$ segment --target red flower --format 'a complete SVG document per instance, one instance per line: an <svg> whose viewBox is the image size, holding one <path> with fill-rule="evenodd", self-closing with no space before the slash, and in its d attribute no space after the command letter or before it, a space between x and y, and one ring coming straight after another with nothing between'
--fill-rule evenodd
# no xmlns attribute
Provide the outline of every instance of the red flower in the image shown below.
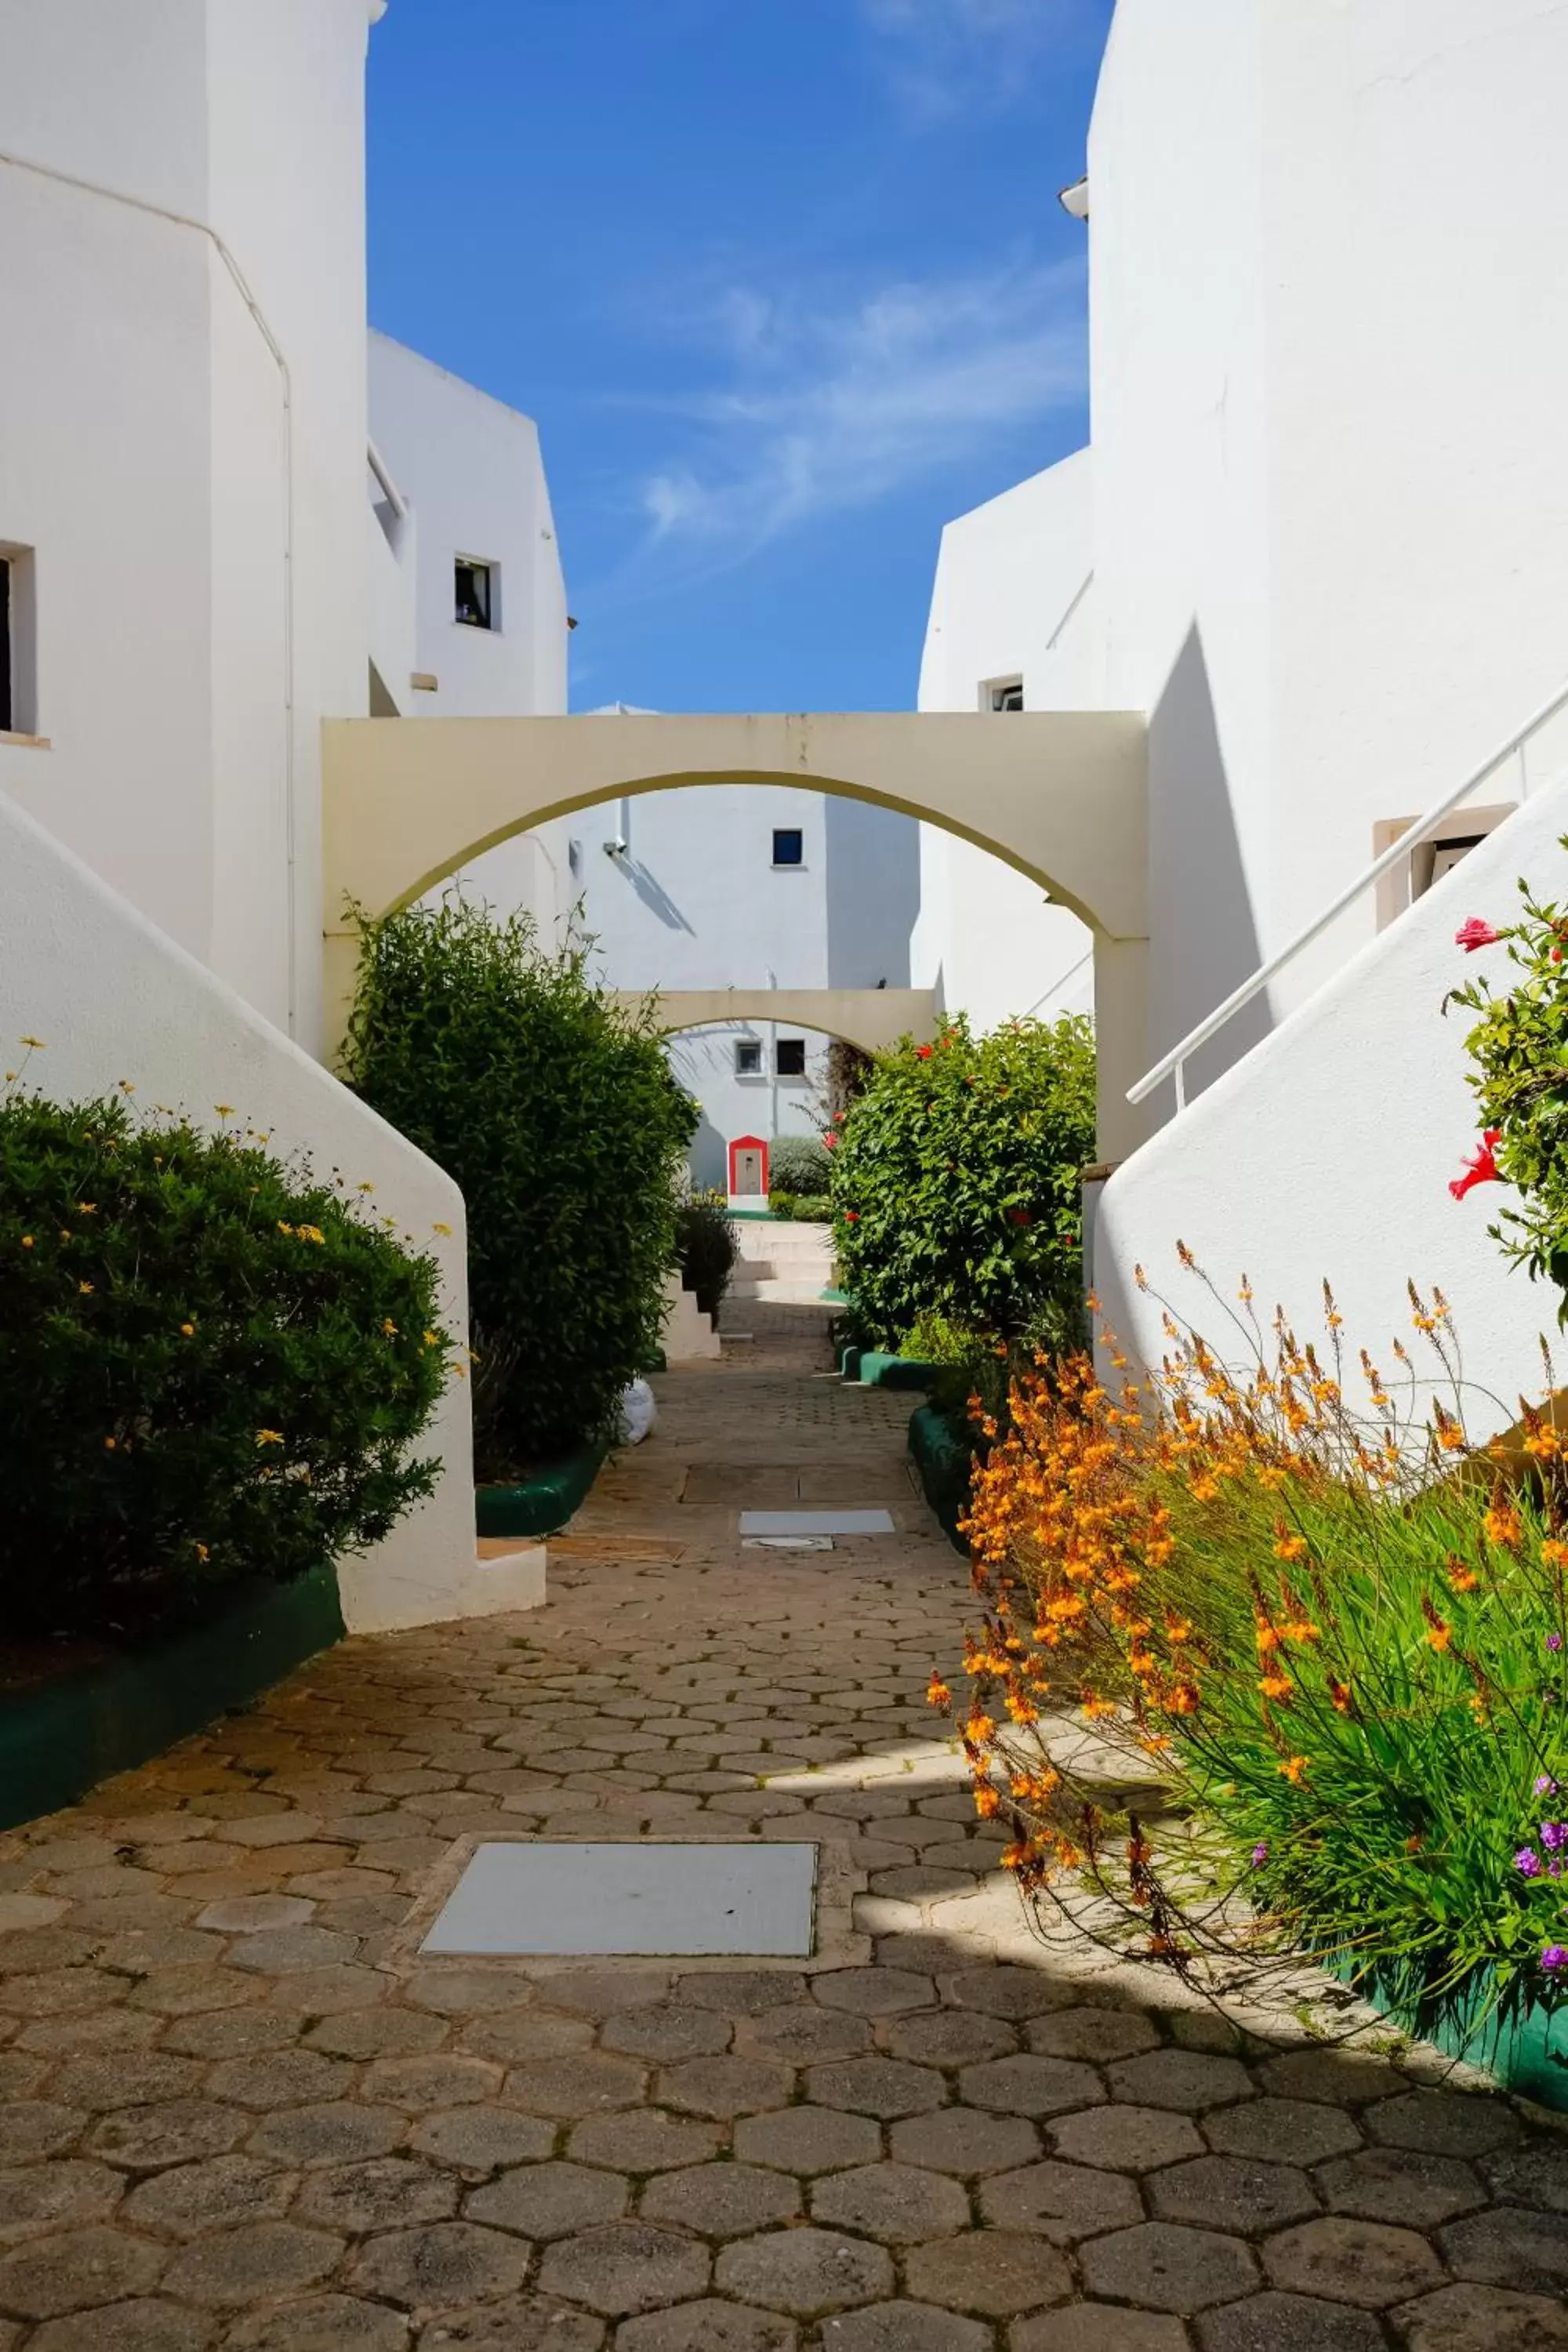
<svg viewBox="0 0 1568 2352"><path fill-rule="evenodd" d="M1495 1160L1495 1148L1502 1136L1500 1129L1492 1128L1485 1130L1481 1146L1466 1165L1466 1172L1459 1178L1450 1181L1449 1190L1456 1201L1463 1200L1473 1187L1483 1182L1500 1180Z"/></svg>
<svg viewBox="0 0 1568 2352"><path fill-rule="evenodd" d="M1455 942L1468 953L1497 942L1500 936L1496 929L1479 917L1468 918L1455 934Z"/></svg>
<svg viewBox="0 0 1568 2352"><path fill-rule="evenodd" d="M928 1044L917 1047L917 1057L924 1060L931 1057L933 1050L932 1046Z"/></svg>
<svg viewBox="0 0 1568 2352"><path fill-rule="evenodd" d="M1026 1227L1033 1223L1032 1213L1024 1208L1015 1207L1007 1212L1010 1222L1016 1225Z"/></svg>
<svg viewBox="0 0 1568 2352"><path fill-rule="evenodd" d="M845 1222L859 1222L858 1213L849 1210L844 1213Z"/></svg>
<svg viewBox="0 0 1568 2352"><path fill-rule="evenodd" d="M831 1150L836 1148L840 1139L835 1132L830 1130L826 1132L823 1139L825 1149Z"/></svg>

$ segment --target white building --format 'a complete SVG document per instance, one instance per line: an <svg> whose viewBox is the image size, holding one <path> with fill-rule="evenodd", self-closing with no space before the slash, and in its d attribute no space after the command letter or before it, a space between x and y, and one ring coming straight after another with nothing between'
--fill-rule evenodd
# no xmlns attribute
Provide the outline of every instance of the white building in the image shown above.
<svg viewBox="0 0 1568 2352"><path fill-rule="evenodd" d="M1119 0L1095 105L1088 158L1092 446L949 528L933 599L921 704L958 709L1018 681L1024 708L1137 710L1148 716L1149 1067L1331 905L1407 820L1458 789L1568 677L1568 446L1560 417L1568 326L1552 292L1568 256L1558 100L1568 83L1568 14L1525 0L1363 0L1352 9L1290 0ZM1363 892L1184 1066L1190 1108L1130 1159L1103 1198L1095 1271L1116 1320L1158 1353L1159 1326L1131 1280L1135 1262L1165 1267L1180 1234L1225 1282L1239 1273L1305 1314L1325 1273L1344 1292L1349 1328L1378 1348L1407 1324L1406 1274L1450 1289L1473 1368L1506 1394L1530 1380L1529 1343L1553 1307L1504 1278L1479 1203L1459 1213L1445 1190L1474 1127L1456 1027L1436 1008L1458 971L1451 933L1474 903L1497 915L1521 869L1562 895L1557 795L1510 821L1399 921L1398 909L1520 796L1512 763L1476 783L1413 868ZM927 839L916 972L990 1020L1054 986L1063 922L970 852ZM1552 787L1564 772L1563 731L1531 741L1531 782ZM1169 1078L1147 1102L1155 1123L1176 1110Z"/></svg>
<svg viewBox="0 0 1568 2352"><path fill-rule="evenodd" d="M399 347L373 340L376 450L372 450L364 252L363 74L368 30L385 0L5 0L0 14L0 1034L44 1036L50 1091L68 1098L132 1082L144 1100L239 1107L283 1149L363 1172L389 1211L442 1255L453 1328L467 1326L462 1205L450 1181L321 1070L321 721L429 709L510 714L563 709L566 614L533 426ZM353 1623L409 1622L540 1597L541 1563L488 1577L475 1570L467 1391L458 1381L432 1437L458 1472L343 1582ZM490 565L491 628L458 616L466 565Z"/></svg>
<svg viewBox="0 0 1568 2352"><path fill-rule="evenodd" d="M642 793L582 811L527 836L568 876L570 908L579 929L596 941L595 965L606 986L626 992L907 987L918 884L916 826L908 819L872 806L782 786L721 787ZM738 1138L816 1134L823 1124L827 1039L794 1023L746 1019L672 1039L670 1063L702 1111L690 1164L699 1184L725 1184L728 1145ZM473 884L499 901L490 869L510 843L470 869ZM595 715L607 727L616 723L614 711Z"/></svg>

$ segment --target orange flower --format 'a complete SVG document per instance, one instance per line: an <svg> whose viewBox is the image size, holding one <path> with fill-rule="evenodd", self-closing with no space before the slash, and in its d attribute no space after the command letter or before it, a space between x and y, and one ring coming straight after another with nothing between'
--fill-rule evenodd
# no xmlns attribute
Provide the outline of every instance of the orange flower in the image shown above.
<svg viewBox="0 0 1568 2352"><path fill-rule="evenodd" d="M1306 1757L1298 1755L1291 1757L1277 1768L1279 1774L1294 1786L1299 1786L1305 1777L1309 1761Z"/></svg>
<svg viewBox="0 0 1568 2352"><path fill-rule="evenodd" d="M1259 1680L1258 1687L1269 1699L1288 1704L1293 1693L1293 1685L1288 1676L1276 1673L1266 1675Z"/></svg>
<svg viewBox="0 0 1568 2352"><path fill-rule="evenodd" d="M952 1706L952 1693L950 1688L934 1669L927 1687L926 1697L928 1705L945 1713Z"/></svg>

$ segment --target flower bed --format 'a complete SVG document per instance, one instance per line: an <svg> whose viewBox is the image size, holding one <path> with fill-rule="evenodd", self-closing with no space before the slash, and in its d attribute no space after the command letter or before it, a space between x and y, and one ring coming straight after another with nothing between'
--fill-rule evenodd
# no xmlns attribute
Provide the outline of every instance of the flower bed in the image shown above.
<svg viewBox="0 0 1568 2352"><path fill-rule="evenodd" d="M1568 1978L1567 1822L1568 1475L1558 1430L1544 1413L1527 1413L1514 1444L1471 1445L1444 1303L1413 1296L1413 1318L1433 1352L1434 1394L1400 1343L1387 1381L1367 1357L1347 1367L1331 1299L1316 1345L1257 1326L1244 1284L1238 1309L1209 1294L1247 1344L1243 1370L1178 1322L1153 1395L1108 1392L1087 1360L1015 1377L1007 1424L977 1471L969 1528L985 1608L968 1655L973 1693L960 1720L980 1808L1013 1828L1005 1860L1042 1914L1091 1890L1113 1942L1205 1983L1242 1962L1259 1998L1310 1952L1413 2029L1534 2052L1532 2096L1567 2081L1560 2004ZM1173 1787L1185 1826L1155 1832L1135 1809L1108 1810L1053 1755L1053 1734L1065 1717Z"/></svg>

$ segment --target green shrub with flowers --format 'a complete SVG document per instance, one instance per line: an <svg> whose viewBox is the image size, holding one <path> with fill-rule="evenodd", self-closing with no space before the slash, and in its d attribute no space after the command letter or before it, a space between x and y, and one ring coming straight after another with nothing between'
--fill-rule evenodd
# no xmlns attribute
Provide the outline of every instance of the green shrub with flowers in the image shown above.
<svg viewBox="0 0 1568 2352"><path fill-rule="evenodd" d="M1017 1021L977 1040L959 1015L933 1044L905 1043L878 1058L867 1086L829 1127L835 1239L842 1284L864 1342L898 1349L925 1317L1005 1340L1028 1332L1058 1346L1081 1326L1080 1170L1095 1150L1095 1067L1091 1028L1087 1020Z"/></svg>
<svg viewBox="0 0 1568 2352"><path fill-rule="evenodd" d="M968 1526L984 1613L969 1645L970 1696L956 1705L979 1809L1012 1830L1004 1855L1046 1926L1061 1917L1204 1984L1301 1997L1301 1955L1320 1958L1415 2026L1557 2006L1568 1990L1568 1481L1563 1439L1548 1413L1530 1411L1511 1438L1472 1444L1465 1430L1466 1393L1443 1300L1413 1295L1413 1315L1435 1357L1429 1381L1399 1342L1393 1371L1347 1360L1331 1297L1319 1340L1257 1323L1246 1283L1237 1306L1208 1288L1223 1346L1167 1309L1168 1353L1152 1381L1109 1392L1087 1359L1017 1377L1007 1421L977 1474Z"/></svg>
<svg viewBox="0 0 1568 2352"><path fill-rule="evenodd" d="M457 1365L439 1316L437 1263L377 1216L366 1197L278 1161L260 1137L229 1125L209 1133L182 1118L137 1118L126 1097L62 1106L13 1082L0 1101L0 1636L26 1642L139 1633L240 1579L287 1580L380 1539L435 1483L439 1465L411 1452Z"/></svg>
<svg viewBox="0 0 1568 2352"><path fill-rule="evenodd" d="M1481 1144L1452 1189L1459 1199L1477 1184L1498 1179L1514 1188L1516 1202L1504 1207L1490 1230L1512 1260L1568 1293L1568 972L1564 966L1564 943L1568 941L1568 907L1540 899L1526 882L1520 881L1520 919L1498 929L1480 916L1468 919L1455 938L1468 954L1502 946L1511 969L1503 985L1485 971L1446 1000L1477 1015L1467 1040L1483 1133ZM1568 1300L1559 1318L1568 1319Z"/></svg>

